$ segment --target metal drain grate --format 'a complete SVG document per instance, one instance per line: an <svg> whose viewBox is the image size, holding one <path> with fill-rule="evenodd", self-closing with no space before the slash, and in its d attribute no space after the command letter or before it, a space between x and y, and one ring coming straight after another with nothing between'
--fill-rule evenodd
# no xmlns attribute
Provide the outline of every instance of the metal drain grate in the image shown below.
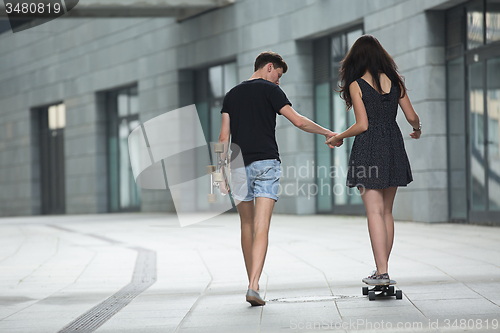
<svg viewBox="0 0 500 333"><path fill-rule="evenodd" d="M104 301L88 311L59 331L59 333L72 332L84 332L89 333L94 331L127 305L136 297L156 282L156 252L141 248L132 248L138 251L138 255L131 283L126 286L114 294Z"/></svg>
<svg viewBox="0 0 500 333"><path fill-rule="evenodd" d="M333 296L329 295L331 296L306 296L300 297L284 298L280 298L269 300L269 302L295 303L312 302L321 302L332 301L341 299L354 298L358 296L333 295Z"/></svg>

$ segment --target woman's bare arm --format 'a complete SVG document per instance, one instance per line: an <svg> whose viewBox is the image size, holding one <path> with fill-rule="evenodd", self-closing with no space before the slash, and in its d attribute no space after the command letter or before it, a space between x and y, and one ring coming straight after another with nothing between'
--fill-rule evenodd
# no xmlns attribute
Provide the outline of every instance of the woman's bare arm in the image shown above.
<svg viewBox="0 0 500 333"><path fill-rule="evenodd" d="M360 134L366 131L369 125L366 110L362 98L362 93L358 84L355 80L354 82L350 84L349 89L352 101L356 122L350 128L336 136L329 139L327 143L335 144L337 140L341 140L348 137L352 137Z"/></svg>
<svg viewBox="0 0 500 333"><path fill-rule="evenodd" d="M413 128L414 129L420 129L420 120L418 115L413 108L407 93L406 93L404 97L399 99L399 104L408 122ZM417 131L414 130L410 135L412 138L416 139L420 138L421 130Z"/></svg>

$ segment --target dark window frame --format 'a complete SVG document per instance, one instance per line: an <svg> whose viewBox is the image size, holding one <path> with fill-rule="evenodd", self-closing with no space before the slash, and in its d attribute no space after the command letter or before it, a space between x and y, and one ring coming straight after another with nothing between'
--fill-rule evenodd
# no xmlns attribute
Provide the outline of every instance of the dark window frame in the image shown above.
<svg viewBox="0 0 500 333"><path fill-rule="evenodd" d="M488 43L487 38L487 24L488 0L471 0L448 10L446 14L446 76L449 77L448 67L448 63L459 58L463 58L464 64L464 86L465 120L466 177L466 192L467 216L465 220L459 219L454 219L451 209L452 196L451 177L451 157L450 142L451 138L449 101L447 95L446 129L447 131L447 154L448 206L448 217L452 222L467 223L489 224L500 225L500 212L493 212L488 210L489 200L486 203L486 212L473 211L471 200L471 186L470 182L472 169L470 157L471 156L470 135L470 103L468 86L469 80L468 68L471 64L479 62L483 63L483 88L487 87L487 60L500 56L500 40ZM476 3L481 3L483 12L483 44L475 48L468 48L467 8ZM450 30L449 21L453 11L457 12L461 11L461 39L461 44L448 45ZM489 167L485 168L485 190L488 191ZM483 102L485 115L488 116L486 92L483 97ZM488 138L488 128L486 120L483 124L484 137ZM488 149L486 149L484 159L488 161ZM447 78L447 92L450 85Z"/></svg>
<svg viewBox="0 0 500 333"><path fill-rule="evenodd" d="M32 168L38 169L35 173L39 177L35 180L36 184L31 185L39 191L39 202L40 206L34 205L41 215L66 214L67 207L66 204L66 158L64 150L65 144L64 132L65 127L54 129L49 129L48 109L52 106L64 104L64 101L57 101L47 104L31 108L31 118L35 123L31 128L36 132L32 134L32 139L36 140L36 145L32 146L33 156L37 157L37 164L32 164ZM55 133L58 138L62 138L62 155L58 156L62 158L56 166L61 166L63 170L58 170L58 178L62 179L58 191L48 191L47 186L54 184L47 183L51 180L51 170L46 170L45 167L54 167L48 160L48 142L44 142L44 136L48 133ZM49 205L55 201L61 205L55 209ZM53 197L51 201L49 197Z"/></svg>
<svg viewBox="0 0 500 333"><path fill-rule="evenodd" d="M111 135L114 135L112 127L114 125L117 132L119 123L124 119L128 122L137 120L138 122L140 119L140 112L133 114L129 114L126 116L119 116L118 111L117 98L120 92L127 90L128 96L130 96L130 92L133 88L137 90L137 96L139 95L138 88L138 84L134 83L118 87L108 90L100 92L100 93L104 94L104 99L106 122L106 136L105 140L106 148L106 158L107 200L107 211L111 213L134 212L140 212L142 204L140 187L138 190L138 205L132 205L126 208L121 208L120 195L120 182L119 167L118 166L117 196L117 205L118 209L113 209L111 182L111 157L110 144L109 142ZM120 152L118 148L116 152L118 165L120 160ZM129 104L127 109L131 109ZM128 102L130 103L130 98Z"/></svg>
<svg viewBox="0 0 500 333"><path fill-rule="evenodd" d="M197 111L200 115L199 104L202 103L207 103L207 113L208 123L206 124L207 128L207 133L204 133L207 143L211 142L214 135L219 133L212 133L213 126L211 109L215 107L220 107L222 110L222 105L225 94L224 88L225 84L225 66L231 64L235 64L237 71L237 62L235 58L227 61L217 63L193 70L194 103L197 107ZM221 84L223 91L222 96L216 97L212 96L211 89L209 72L211 68L219 67L222 66L222 77ZM197 88L201 86L205 91L200 92ZM198 82L200 78L206 81L202 83ZM237 76L235 81L238 81ZM201 116L199 120L203 119Z"/></svg>
<svg viewBox="0 0 500 333"><path fill-rule="evenodd" d="M363 23L361 23L331 34L327 36L319 38L313 41L313 59L314 67L313 94L313 104L315 121L317 118L316 91L316 87L320 84L329 83L329 103L330 120L329 128L333 130L335 123L334 115L335 113L333 102L333 95L338 87L338 73L333 74L333 69L332 40L342 35L344 39L344 54L347 54L349 47L347 44L347 34L361 29L362 36L365 32ZM351 203L350 195L348 198L348 203L344 205L336 205L335 196L332 192L331 207L331 211L320 211L318 200L316 200L315 210L319 214L334 214L365 215L364 204ZM324 43L326 42L328 52L327 59L327 68L318 68L317 60L318 56L316 53L316 43ZM314 149L315 165L318 166L318 150L315 143ZM330 150L330 166L334 166L335 152ZM333 193L335 184L330 176L330 184ZM346 126L348 126L349 118L346 114ZM321 70L326 70L328 74L322 75ZM316 173L315 179L316 185L319 179ZM357 189L346 188L346 191L352 191ZM348 138L347 141L352 140L353 142L354 138ZM317 76L321 76L319 80Z"/></svg>

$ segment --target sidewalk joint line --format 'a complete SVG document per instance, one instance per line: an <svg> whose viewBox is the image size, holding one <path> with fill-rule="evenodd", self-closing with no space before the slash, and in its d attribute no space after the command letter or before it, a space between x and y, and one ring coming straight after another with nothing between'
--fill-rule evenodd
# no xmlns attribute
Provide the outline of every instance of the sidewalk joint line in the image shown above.
<svg viewBox="0 0 500 333"><path fill-rule="evenodd" d="M329 283L325 273L320 269L309 263L303 259L292 253L284 249L280 246L276 246L279 248L283 251L291 255L310 266L317 270L322 274L325 279L327 285L329 289L332 296L335 296L331 287ZM338 307L337 302L335 299L334 301L336 308L341 320L343 321L343 318Z"/></svg>
<svg viewBox="0 0 500 333"><path fill-rule="evenodd" d="M9 255L3 259L0 260L0 264L1 263L4 261L17 254L22 247L23 247L26 242L26 237L21 228L19 228L20 231L23 236L23 239L21 243L18 247L15 252Z"/></svg>
<svg viewBox="0 0 500 333"><path fill-rule="evenodd" d="M199 301L205 294L208 289L211 285L213 281L213 277L208 267L199 250L200 249L196 249L196 251L210 276L210 280L209 282L203 291L198 297L179 323L173 333L177 333L181 326L191 313L196 306Z"/></svg>
<svg viewBox="0 0 500 333"><path fill-rule="evenodd" d="M156 259L156 252L145 248L131 246L127 246L121 242L103 236L81 232L56 225L46 225L63 231L89 236L109 243L112 245L119 245L124 248L129 248L138 252L131 282L112 295L102 302L93 307L58 331L58 333L64 333L78 331L83 331L87 333L93 332L103 325L113 316L121 310L131 302L138 296L156 282L157 278Z"/></svg>
<svg viewBox="0 0 500 333"><path fill-rule="evenodd" d="M256 333L260 333L261 329L263 314L264 310L264 306L261 306L261 311L259 321L258 332ZM266 276L265 290L264 297L265 300L267 294L267 290L268 286L269 278L268 274L264 271L261 272Z"/></svg>
<svg viewBox="0 0 500 333"><path fill-rule="evenodd" d="M59 242L60 241L59 237L57 237L56 250L52 255L51 255L36 268L31 272L27 275L20 279L17 284L18 285L22 283L24 279L28 278L30 276L38 270L44 265L51 259L58 254Z"/></svg>
<svg viewBox="0 0 500 333"><path fill-rule="evenodd" d="M463 285L484 299L488 301L494 305L498 307L500 307L500 305L499 305L492 301L473 289L464 282L461 281L452 276L442 269L434 265L427 263L425 263L416 259L407 257L402 255L398 255L401 257L415 261L425 265L433 267L445 274L447 276L459 283ZM407 295L405 293L405 296L409 299ZM416 308L421 312L420 309Z"/></svg>

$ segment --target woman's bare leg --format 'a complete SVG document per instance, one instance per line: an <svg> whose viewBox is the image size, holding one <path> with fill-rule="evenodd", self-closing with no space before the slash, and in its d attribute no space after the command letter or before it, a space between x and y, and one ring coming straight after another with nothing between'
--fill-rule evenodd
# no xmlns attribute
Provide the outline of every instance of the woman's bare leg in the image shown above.
<svg viewBox="0 0 500 333"><path fill-rule="evenodd" d="M383 190L384 210L384 220L386 225L387 235L387 261L389 261L390 254L392 249L394 238L394 219L392 213L393 205L396 193L398 188L396 187L391 187Z"/></svg>
<svg viewBox="0 0 500 333"><path fill-rule="evenodd" d="M378 274L387 273L388 267L388 232L385 220L384 219L384 199L382 190L374 189L363 189L360 191L367 215L369 234Z"/></svg>

